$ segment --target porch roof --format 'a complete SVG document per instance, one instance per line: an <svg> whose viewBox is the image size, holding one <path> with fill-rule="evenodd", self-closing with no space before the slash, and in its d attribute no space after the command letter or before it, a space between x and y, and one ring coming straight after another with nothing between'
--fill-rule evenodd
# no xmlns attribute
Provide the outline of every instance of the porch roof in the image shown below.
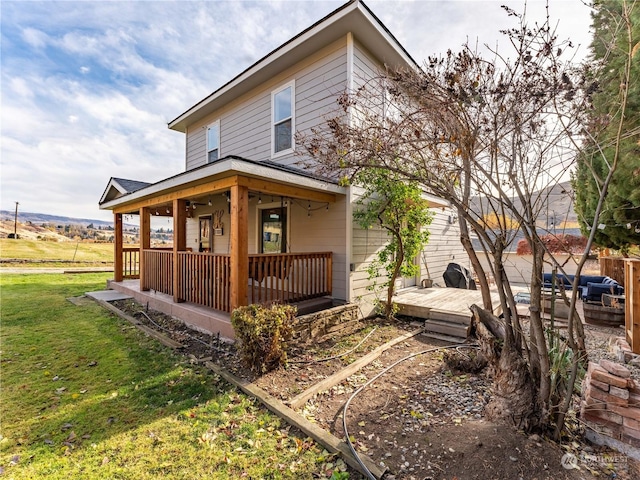
<svg viewBox="0 0 640 480"><path fill-rule="evenodd" d="M217 181L220 189L224 189L224 180L240 175L254 181L249 187L266 193L281 193L269 191L269 186L280 185L284 192L289 185L289 190L285 192L286 196L306 198L306 196L295 193L301 190L312 192L320 192L315 195L321 195L324 201L335 201L335 194L347 194L347 188L338 185L336 180L319 176L303 170L269 161L256 161L236 156L227 156L213 163L198 167L151 184L129 180L131 184L142 187L134 190L119 189L113 177L109 182L99 202L100 209L107 210L118 210L129 205L136 205L143 201L170 194L190 189L190 194L195 194L195 187L204 186Z"/></svg>
<svg viewBox="0 0 640 480"><path fill-rule="evenodd" d="M100 205L105 202L122 196L123 195L136 191L151 185L150 183L133 180L112 177L109 181L104 191L100 201Z"/></svg>

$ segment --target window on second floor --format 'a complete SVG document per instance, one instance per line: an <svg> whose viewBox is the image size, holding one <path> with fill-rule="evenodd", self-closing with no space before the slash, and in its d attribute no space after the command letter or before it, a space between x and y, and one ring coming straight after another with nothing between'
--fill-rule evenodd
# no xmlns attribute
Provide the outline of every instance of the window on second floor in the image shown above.
<svg viewBox="0 0 640 480"><path fill-rule="evenodd" d="M288 152L293 150L293 137L295 118L294 106L295 98L295 86L293 81L272 92L272 154L276 155Z"/></svg>
<svg viewBox="0 0 640 480"><path fill-rule="evenodd" d="M207 162L210 163L217 161L220 157L220 122L219 120L207 126Z"/></svg>

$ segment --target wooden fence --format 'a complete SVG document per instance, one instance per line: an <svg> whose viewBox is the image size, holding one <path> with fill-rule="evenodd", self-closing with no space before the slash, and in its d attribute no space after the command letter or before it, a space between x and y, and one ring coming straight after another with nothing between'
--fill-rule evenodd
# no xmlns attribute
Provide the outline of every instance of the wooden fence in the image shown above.
<svg viewBox="0 0 640 480"><path fill-rule="evenodd" d="M625 259L624 265L625 269L626 284L625 291L625 324L626 338L634 353L640 354L640 260Z"/></svg>
<svg viewBox="0 0 640 480"><path fill-rule="evenodd" d="M600 270L600 274L608 276L615 280L624 287L625 285L625 257L600 257L599 260Z"/></svg>

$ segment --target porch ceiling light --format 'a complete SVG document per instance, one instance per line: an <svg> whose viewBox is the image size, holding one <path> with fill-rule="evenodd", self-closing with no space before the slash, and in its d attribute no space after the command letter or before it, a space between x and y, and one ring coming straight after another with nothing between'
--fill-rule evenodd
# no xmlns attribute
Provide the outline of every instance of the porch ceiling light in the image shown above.
<svg viewBox="0 0 640 480"><path fill-rule="evenodd" d="M259 192L258 203L259 204L263 203L262 202L261 195Z"/></svg>
<svg viewBox="0 0 640 480"><path fill-rule="evenodd" d="M208 202L208 206L212 206L212 202L211 197L209 197Z"/></svg>

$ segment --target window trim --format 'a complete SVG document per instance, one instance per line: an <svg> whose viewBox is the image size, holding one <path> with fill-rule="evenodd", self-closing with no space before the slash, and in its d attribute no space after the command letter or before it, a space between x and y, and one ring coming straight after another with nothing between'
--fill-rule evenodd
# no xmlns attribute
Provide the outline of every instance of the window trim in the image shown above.
<svg viewBox="0 0 640 480"><path fill-rule="evenodd" d="M295 148L295 117L296 112L295 79L291 80L291 81L281 85L276 89L271 92L271 114L270 119L271 141L271 158L277 158L294 152ZM291 147L280 151L276 152L275 129L276 124L275 117L275 96L290 87L291 89L291 116L277 122L278 124L283 122L290 118L291 122Z"/></svg>
<svg viewBox="0 0 640 480"><path fill-rule="evenodd" d="M208 124L205 129L206 143L206 164L213 163L221 158L221 143L220 139L221 135L220 124L220 119L213 122ZM217 148L218 152L218 159L213 162L209 161L209 154L212 149L209 148L209 130L213 127L217 127L217 131L218 133L217 138L218 144Z"/></svg>

